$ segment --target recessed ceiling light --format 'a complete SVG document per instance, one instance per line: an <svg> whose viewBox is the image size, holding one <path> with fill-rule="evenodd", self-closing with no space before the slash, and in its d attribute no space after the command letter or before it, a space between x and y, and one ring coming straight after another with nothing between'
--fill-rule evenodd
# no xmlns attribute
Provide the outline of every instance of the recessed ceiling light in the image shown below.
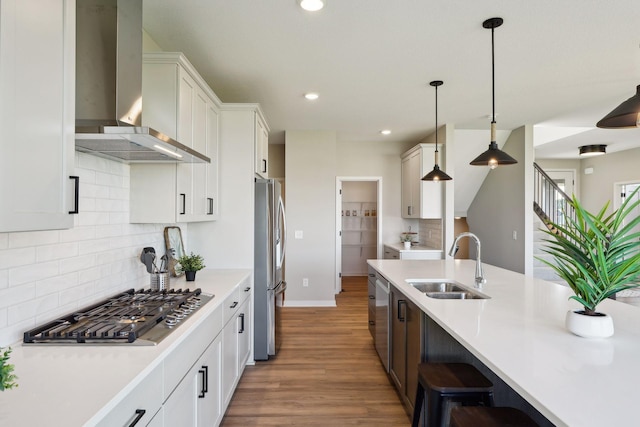
<svg viewBox="0 0 640 427"><path fill-rule="evenodd" d="M307 100L317 100L319 97L320 96L316 93L308 93L304 95Z"/></svg>
<svg viewBox="0 0 640 427"><path fill-rule="evenodd" d="M325 4L325 0L299 0L300 8L301 6L304 10L311 11L317 11L323 8Z"/></svg>
<svg viewBox="0 0 640 427"><path fill-rule="evenodd" d="M383 130L381 130L380 133L384 135L389 135L391 134L391 130L387 129Z"/></svg>

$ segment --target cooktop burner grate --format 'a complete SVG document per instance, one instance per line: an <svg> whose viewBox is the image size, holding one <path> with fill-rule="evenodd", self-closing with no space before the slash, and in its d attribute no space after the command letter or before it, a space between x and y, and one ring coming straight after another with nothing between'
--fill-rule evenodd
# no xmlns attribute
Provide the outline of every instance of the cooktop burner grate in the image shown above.
<svg viewBox="0 0 640 427"><path fill-rule="evenodd" d="M28 344L43 343L68 343L81 344L85 343L108 344L133 343L142 338L143 344L150 345L156 344L169 334L172 328L214 296L202 294L199 288L192 291L185 289L162 291L140 290L136 292L132 289L70 314L25 332L23 341Z"/></svg>

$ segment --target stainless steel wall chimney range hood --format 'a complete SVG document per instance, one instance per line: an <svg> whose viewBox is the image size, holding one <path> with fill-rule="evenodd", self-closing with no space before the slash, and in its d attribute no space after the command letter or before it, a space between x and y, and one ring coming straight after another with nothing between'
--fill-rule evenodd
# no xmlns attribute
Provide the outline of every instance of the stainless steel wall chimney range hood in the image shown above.
<svg viewBox="0 0 640 427"><path fill-rule="evenodd" d="M76 150L128 163L211 162L208 157L149 127L141 126L142 120L142 0L81 0L76 4Z"/></svg>

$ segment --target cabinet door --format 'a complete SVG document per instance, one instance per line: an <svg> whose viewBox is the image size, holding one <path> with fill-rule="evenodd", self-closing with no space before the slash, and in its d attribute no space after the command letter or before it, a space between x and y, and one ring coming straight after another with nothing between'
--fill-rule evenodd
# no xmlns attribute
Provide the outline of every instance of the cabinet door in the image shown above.
<svg viewBox="0 0 640 427"><path fill-rule="evenodd" d="M207 209L206 213L209 217L208 220L213 220L218 219L219 213L219 155L218 151L219 143L219 113L216 107L211 101L207 106L206 122L207 138L207 146L206 155L211 159L211 163L206 165L206 197Z"/></svg>
<svg viewBox="0 0 640 427"><path fill-rule="evenodd" d="M375 281L376 279L375 270L372 270L370 266L368 269L368 318L369 332L375 340L375 327L376 305L376 285Z"/></svg>
<svg viewBox="0 0 640 427"><path fill-rule="evenodd" d="M197 389L198 393L197 408L197 416L198 426L205 426L218 425L223 417L222 404L222 387L221 383L222 367L222 336L218 335L196 364L198 368L198 377L199 385Z"/></svg>
<svg viewBox="0 0 640 427"><path fill-rule="evenodd" d="M257 114L256 117L256 137L255 151L256 155L255 160L255 173L263 178L268 178L268 131L264 123Z"/></svg>
<svg viewBox="0 0 640 427"><path fill-rule="evenodd" d="M409 158L403 158L401 165L401 200L402 210L401 214L403 218L410 218L412 206L412 178Z"/></svg>
<svg viewBox="0 0 640 427"><path fill-rule="evenodd" d="M42 1L2 0L0 4L0 112L1 148L3 154L0 158L0 232L72 228L75 219L69 212L74 210L75 183L69 177L74 174L75 66L75 1L68 0Z"/></svg>
<svg viewBox="0 0 640 427"><path fill-rule="evenodd" d="M196 100L196 83L183 68L179 68L178 105L178 125L177 129L178 141L184 145L189 147L193 147L194 139L194 127L193 129ZM192 178L193 168L193 164L177 164L176 174L177 188L177 214L176 221L181 222L188 221L193 209Z"/></svg>
<svg viewBox="0 0 640 427"><path fill-rule="evenodd" d="M384 259L400 259L400 252L385 245L384 250Z"/></svg>
<svg viewBox="0 0 640 427"><path fill-rule="evenodd" d="M421 186L421 164L420 153L418 151L409 158L410 191L411 195L411 206L409 218L420 218L420 200L421 192L420 194Z"/></svg>
<svg viewBox="0 0 640 427"><path fill-rule="evenodd" d="M234 318L225 325L222 334L222 388L223 408L227 405L230 400L233 393L236 381L239 375L238 368L238 344L239 336L237 328L238 323Z"/></svg>
<svg viewBox="0 0 640 427"><path fill-rule="evenodd" d="M406 368L406 344L405 340L406 334L406 318L407 312L406 297L393 288L391 288L391 329L390 333L391 350L390 373L396 387L402 396L405 392Z"/></svg>
<svg viewBox="0 0 640 427"><path fill-rule="evenodd" d="M196 417L197 411L197 397L200 390L198 384L200 364L196 364L179 384L163 405L164 417L164 426L173 426L196 427L197 423Z"/></svg>
<svg viewBox="0 0 640 427"><path fill-rule="evenodd" d="M239 376L243 371L250 356L251 346L251 327L252 323L251 310L251 301L249 297L242 305L239 310L237 318L238 344L238 370Z"/></svg>
<svg viewBox="0 0 640 427"><path fill-rule="evenodd" d="M415 397L417 385L417 365L422 362L421 327L421 323L422 313L420 309L408 299L406 302L406 376L405 399L411 411L415 404Z"/></svg>

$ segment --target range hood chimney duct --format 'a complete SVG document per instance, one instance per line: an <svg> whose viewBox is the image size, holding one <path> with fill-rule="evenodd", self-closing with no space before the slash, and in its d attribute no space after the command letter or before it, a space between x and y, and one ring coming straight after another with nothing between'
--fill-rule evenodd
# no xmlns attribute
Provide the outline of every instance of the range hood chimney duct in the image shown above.
<svg viewBox="0 0 640 427"><path fill-rule="evenodd" d="M83 0L77 2L76 11L76 150L128 163L144 162L149 163L183 162L187 163L210 162L208 157L151 128L142 125L142 0Z"/></svg>

